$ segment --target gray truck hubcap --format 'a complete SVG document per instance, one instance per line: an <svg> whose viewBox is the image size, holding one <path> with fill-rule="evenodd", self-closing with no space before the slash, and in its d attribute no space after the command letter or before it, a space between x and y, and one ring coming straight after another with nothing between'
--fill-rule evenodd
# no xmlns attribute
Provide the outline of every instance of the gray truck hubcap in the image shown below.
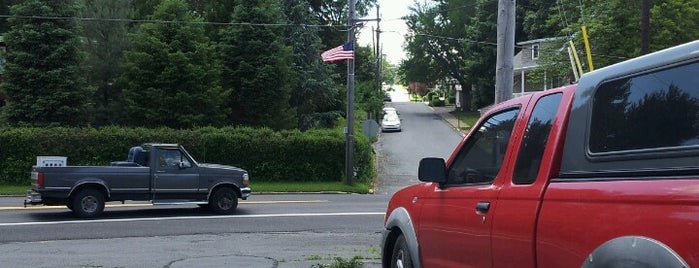
<svg viewBox="0 0 699 268"><path fill-rule="evenodd" d="M85 196L81 201L81 206L82 210L86 212L91 213L97 210L97 199L93 196Z"/></svg>

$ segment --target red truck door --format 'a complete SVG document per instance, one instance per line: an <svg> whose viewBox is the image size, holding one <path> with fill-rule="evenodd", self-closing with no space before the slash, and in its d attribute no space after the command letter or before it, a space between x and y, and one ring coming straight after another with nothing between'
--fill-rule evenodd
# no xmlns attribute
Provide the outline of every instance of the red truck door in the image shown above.
<svg viewBox="0 0 699 268"><path fill-rule="evenodd" d="M447 182L440 186L432 184L432 188L419 202L423 202L422 214L417 229L423 267L491 267L491 251L490 236L492 220L492 212L495 208L499 189L502 182L500 168L506 160L512 157L506 157L509 141L520 110L518 104L495 113L484 119L463 143L449 164Z"/></svg>
<svg viewBox="0 0 699 268"><path fill-rule="evenodd" d="M517 148L517 156L513 164L503 168L502 173L507 174L498 197L498 206L492 217L492 250L497 253L493 258L493 267L536 267L535 252L535 236L537 217L546 184L555 161L553 156L558 147L565 119L565 115L572 97L572 90L564 92L557 90L551 90L550 94L542 96L538 94L532 97L533 109L530 104L523 117L528 119L521 140L514 139L519 145L512 144L512 148Z"/></svg>

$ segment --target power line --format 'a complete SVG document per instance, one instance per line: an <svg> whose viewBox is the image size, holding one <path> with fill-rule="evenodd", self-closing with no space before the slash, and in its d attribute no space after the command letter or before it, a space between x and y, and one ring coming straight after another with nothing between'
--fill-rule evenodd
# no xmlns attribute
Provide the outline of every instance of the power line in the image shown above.
<svg viewBox="0 0 699 268"><path fill-rule="evenodd" d="M228 26L232 25L239 26L252 26L275 27L297 26L302 27L318 27L341 28L345 29L349 27L348 25L336 25L328 24L324 25L316 24L299 24L277 23L260 23L238 22L220 22L198 21L159 20L137 19L113 18L103 18L81 17L51 16L34 16L12 15L0 14L0 18L30 19L43 20L74 20L90 22L94 22L98 21L105 22L136 23L150 23L173 24L194 24L207 25Z"/></svg>

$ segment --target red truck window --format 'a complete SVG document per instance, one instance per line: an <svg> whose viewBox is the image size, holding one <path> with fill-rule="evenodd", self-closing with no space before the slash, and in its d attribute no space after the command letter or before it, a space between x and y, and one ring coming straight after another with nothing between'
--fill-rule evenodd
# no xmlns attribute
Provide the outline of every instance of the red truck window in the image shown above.
<svg viewBox="0 0 699 268"><path fill-rule="evenodd" d="M603 153L632 150L695 146L699 145L699 74L699 63L694 63L676 66L662 70L612 81L601 85L594 95L589 143L589 150L593 153Z"/></svg>
<svg viewBox="0 0 699 268"><path fill-rule="evenodd" d="M512 109L494 114L484 121L471 135L453 161L449 169L448 174L447 184L482 183L490 183L497 176L503 161L517 116L519 113L519 109Z"/></svg>
<svg viewBox="0 0 699 268"><path fill-rule="evenodd" d="M558 93L542 97L538 100L527 125L521 147L519 151L513 177L513 183L518 184L530 184L534 182L538 173L546 144L548 140L551 128L562 98L562 94Z"/></svg>

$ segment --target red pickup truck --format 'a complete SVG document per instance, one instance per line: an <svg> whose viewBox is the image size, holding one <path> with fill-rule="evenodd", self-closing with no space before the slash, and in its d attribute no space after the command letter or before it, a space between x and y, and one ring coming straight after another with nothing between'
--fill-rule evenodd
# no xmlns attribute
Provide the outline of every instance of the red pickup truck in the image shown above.
<svg viewBox="0 0 699 268"><path fill-rule="evenodd" d="M699 40L620 63L585 74L577 84L527 95L494 105L484 114L448 159L426 158L421 160L418 169L419 184L406 187L394 194L387 207L382 244L382 267L699 267Z"/></svg>

